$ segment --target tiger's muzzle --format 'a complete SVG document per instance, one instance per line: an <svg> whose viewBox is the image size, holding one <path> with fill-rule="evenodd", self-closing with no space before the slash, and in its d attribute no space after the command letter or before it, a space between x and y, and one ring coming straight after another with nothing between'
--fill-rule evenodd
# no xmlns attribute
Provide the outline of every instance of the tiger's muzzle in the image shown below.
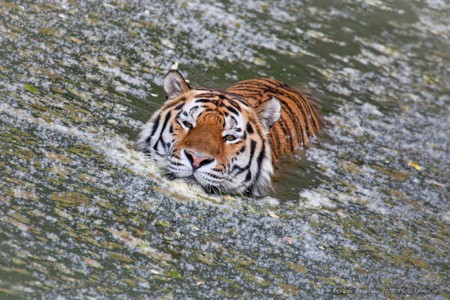
<svg viewBox="0 0 450 300"><path fill-rule="evenodd" d="M191 165L194 171L208 164L212 163L215 159L209 156L199 152L197 152L193 150L187 150L185 149L183 150Z"/></svg>

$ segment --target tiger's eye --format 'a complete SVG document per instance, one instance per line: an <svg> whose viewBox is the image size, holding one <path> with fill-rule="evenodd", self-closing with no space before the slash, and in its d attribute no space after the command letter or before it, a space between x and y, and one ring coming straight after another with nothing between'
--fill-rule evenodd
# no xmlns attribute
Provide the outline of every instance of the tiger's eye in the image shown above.
<svg viewBox="0 0 450 300"><path fill-rule="evenodd" d="M186 121L183 121L183 124L186 128L191 129L193 128L193 126L190 122Z"/></svg>
<svg viewBox="0 0 450 300"><path fill-rule="evenodd" d="M225 137L224 135L224 140L227 141L232 141L236 140L236 137L232 135L226 135Z"/></svg>

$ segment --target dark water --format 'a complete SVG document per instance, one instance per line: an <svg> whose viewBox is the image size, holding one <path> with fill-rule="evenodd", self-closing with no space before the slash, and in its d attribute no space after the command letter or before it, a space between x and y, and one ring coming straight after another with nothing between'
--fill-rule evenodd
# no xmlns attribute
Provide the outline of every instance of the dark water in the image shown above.
<svg viewBox="0 0 450 300"><path fill-rule="evenodd" d="M450 297L448 271L449 254L450 86L450 5L445 1L303 1L251 2L239 1L192 1L167 3L140 1L83 2L79 1L0 1L0 299L111 299L262 298L267 299L348 297L378 299L446 299ZM224 88L239 80L263 76L272 77L314 94L321 102L321 112L328 124L322 137L277 166L272 195L260 199L207 195L182 183L161 178L159 170L133 149L136 137L142 125L163 102L162 77L174 63L196 85Z"/></svg>

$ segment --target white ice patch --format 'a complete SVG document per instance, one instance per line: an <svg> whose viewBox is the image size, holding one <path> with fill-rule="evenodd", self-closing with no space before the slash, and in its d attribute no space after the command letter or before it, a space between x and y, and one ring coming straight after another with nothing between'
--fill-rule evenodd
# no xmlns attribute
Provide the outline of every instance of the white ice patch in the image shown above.
<svg viewBox="0 0 450 300"><path fill-rule="evenodd" d="M280 204L280 200L276 198L270 197L265 197L260 200L260 203L269 207L278 207Z"/></svg>
<svg viewBox="0 0 450 300"><path fill-rule="evenodd" d="M302 203L305 208L319 209L323 207L328 208L336 208L335 204L331 202L329 198L323 195L316 191L308 190L300 192L300 197L306 199L307 201Z"/></svg>
<svg viewBox="0 0 450 300"><path fill-rule="evenodd" d="M157 174L158 167L157 167L147 159L143 153L130 150L126 145L130 142L121 136L108 133L100 129L95 133L86 132L76 127L68 127L57 124L51 124L46 122L42 119L34 117L26 111L20 109L16 109L5 103L0 103L0 111L8 114L11 116L24 121L49 130L55 131L74 137L79 140L94 147L97 151L105 156L113 164L131 169L135 173L145 176L149 173L154 175Z"/></svg>
<svg viewBox="0 0 450 300"><path fill-rule="evenodd" d="M447 223L450 223L450 211L444 211L446 212L442 212L441 215L442 220Z"/></svg>
<svg viewBox="0 0 450 300"><path fill-rule="evenodd" d="M143 86L144 82L138 78L133 77L123 72L122 71L119 67L114 67L100 66L100 69L105 72L109 73L119 78L129 84L136 86Z"/></svg>
<svg viewBox="0 0 450 300"><path fill-rule="evenodd" d="M190 184L185 181L181 179L175 179L177 180L168 181L167 183L167 187L171 189L169 190L174 193L178 193L181 195L190 195L194 196L196 194L200 193L200 194L204 193L201 187L197 185Z"/></svg>
<svg viewBox="0 0 450 300"><path fill-rule="evenodd" d="M382 114L374 105L368 103L364 103L361 107L361 111L366 114L370 115L379 116L383 116L383 112Z"/></svg>
<svg viewBox="0 0 450 300"><path fill-rule="evenodd" d="M433 9L439 10L448 9L450 6L446 1L440 0L426 0L427 6Z"/></svg>

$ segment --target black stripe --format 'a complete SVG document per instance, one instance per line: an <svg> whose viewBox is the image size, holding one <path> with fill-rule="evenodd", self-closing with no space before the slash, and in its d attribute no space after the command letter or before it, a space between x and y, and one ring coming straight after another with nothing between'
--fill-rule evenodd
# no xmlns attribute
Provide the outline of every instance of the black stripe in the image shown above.
<svg viewBox="0 0 450 300"><path fill-rule="evenodd" d="M239 115L239 112L237 110L230 106L224 105L223 106L229 110L231 112L236 115Z"/></svg>
<svg viewBox="0 0 450 300"><path fill-rule="evenodd" d="M146 138L145 142L148 144L155 133L157 128L159 127L159 123L161 115L162 114L158 114L158 115L155 121L153 122L154 126L152 129L152 131L150 135Z"/></svg>
<svg viewBox="0 0 450 300"><path fill-rule="evenodd" d="M249 160L251 161L253 157L256 147L256 141L252 140L251 139L250 148L250 158Z"/></svg>
<svg viewBox="0 0 450 300"><path fill-rule="evenodd" d="M253 128L250 123L251 122L248 122L246 128L246 132L247 130L248 134L253 134L254 132Z"/></svg>
<svg viewBox="0 0 450 300"><path fill-rule="evenodd" d="M176 111L180 110L184 105L184 102L182 102L182 103L173 109Z"/></svg>
<svg viewBox="0 0 450 300"><path fill-rule="evenodd" d="M203 93L198 95L196 95L200 98L207 98L205 99L212 98L216 98L218 95L218 93Z"/></svg>
<svg viewBox="0 0 450 300"><path fill-rule="evenodd" d="M230 173L230 174L234 175L232 176L236 176L242 173L246 170L247 170L247 167L244 167L244 168L237 165L234 165ZM235 170L238 170L238 172L234 174L232 174Z"/></svg>
<svg viewBox="0 0 450 300"><path fill-rule="evenodd" d="M229 100L228 99L228 103L238 110L240 113L241 111L241 109L239 105L233 101Z"/></svg>
<svg viewBox="0 0 450 300"><path fill-rule="evenodd" d="M259 177L261 172L261 168L264 156L265 156L265 147L266 147L264 143L263 144L262 150L258 156L257 160L257 164L258 168L257 168L256 181Z"/></svg>
<svg viewBox="0 0 450 300"><path fill-rule="evenodd" d="M245 167L241 167L237 165L234 165L230 173L232 173L236 170L238 170L238 172L233 176L236 176L240 174L249 169L252 163L252 161L256 148L256 141L252 140L251 139L250 148L250 153L249 162Z"/></svg>
<svg viewBox="0 0 450 300"><path fill-rule="evenodd" d="M178 101L176 101L176 102L166 106L164 106L164 110L166 110L175 106L175 105L179 105L179 102L182 102L184 105L184 101L186 100L184 97L182 98Z"/></svg>
<svg viewBox="0 0 450 300"><path fill-rule="evenodd" d="M294 148L294 138L296 137L292 136L292 135L288 127L287 121L282 119L278 121L278 122L282 131L284 135L284 139L286 140L288 135L290 136L289 142L290 140L291 150L295 149ZM303 136L301 133L300 138L300 140L299 141L301 145L303 140ZM293 125L296 126L296 124L295 120L293 120L291 121L295 124ZM300 123L300 127L301 129L301 125ZM295 128L294 129L296 132Z"/></svg>
<svg viewBox="0 0 450 300"><path fill-rule="evenodd" d="M208 172L207 175L208 173L208 177L209 176L216 179L223 179L223 177L222 176L218 176L214 174Z"/></svg>
<svg viewBox="0 0 450 300"><path fill-rule="evenodd" d="M246 182L250 181L252 177L251 176L251 171L249 170L244 181L245 182Z"/></svg>
<svg viewBox="0 0 450 300"><path fill-rule="evenodd" d="M237 101L243 105L247 107L249 107L249 105L242 97L242 96L236 93L228 93L233 96L233 100L236 101Z"/></svg>
<svg viewBox="0 0 450 300"><path fill-rule="evenodd" d="M275 149L279 150L281 150L281 143L281 139L276 130L271 130L270 133L274 137L274 141L270 141L272 148L272 152L275 152ZM280 149L278 149L277 144L280 148ZM276 144L276 145L272 145L272 143Z"/></svg>
<svg viewBox="0 0 450 300"><path fill-rule="evenodd" d="M159 139L158 139L153 148L154 148L155 152L157 150L157 146L158 144L162 139L162 135L172 114L172 112L169 112L166 116L163 123L163 126L161 130Z"/></svg>
<svg viewBox="0 0 450 300"><path fill-rule="evenodd" d="M217 105L218 103L218 101L217 100L209 99L198 99L194 101L196 102L194 103L211 103Z"/></svg>
<svg viewBox="0 0 450 300"><path fill-rule="evenodd" d="M245 182L247 182L251 180L252 178L252 173L250 170L250 166L252 165L253 157L255 153L256 147L256 143L253 139L250 143L250 158L248 166L246 167L248 170L247 176L245 176ZM258 178L260 173L261 173L261 167L262 161L264 157L264 152L266 148L266 145L263 144L262 152L260 152L257 159L256 159L258 167L257 168L256 178Z"/></svg>
<svg viewBox="0 0 450 300"><path fill-rule="evenodd" d="M157 154L158 152L158 144L161 143L165 151L166 149L167 151L166 147L166 143L162 137L162 135L161 135L157 142L155 144L153 148Z"/></svg>
<svg viewBox="0 0 450 300"><path fill-rule="evenodd" d="M238 124L238 122L236 118L234 116L230 115L229 117L237 124Z"/></svg>

